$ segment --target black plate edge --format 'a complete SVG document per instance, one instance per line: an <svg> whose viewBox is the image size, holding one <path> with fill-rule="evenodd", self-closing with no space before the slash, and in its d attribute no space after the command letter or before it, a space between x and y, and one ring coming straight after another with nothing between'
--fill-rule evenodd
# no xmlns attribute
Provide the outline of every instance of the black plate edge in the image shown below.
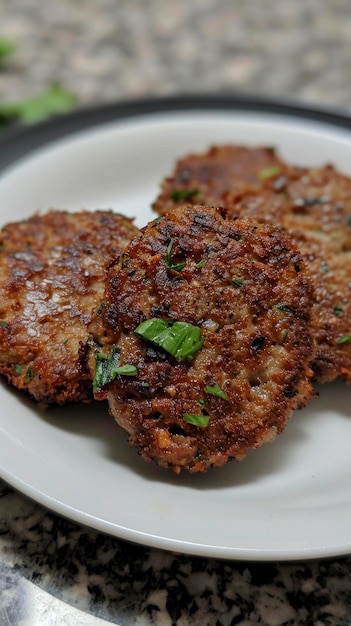
<svg viewBox="0 0 351 626"><path fill-rule="evenodd" d="M268 98L229 94L216 95L199 94L195 95L182 95L129 100L77 109L69 113L51 118L46 121L30 126L17 126L0 133L0 171L8 166L19 158L46 144L74 133L106 122L138 116L162 112L201 110L247 111L251 112L270 113L285 115L322 122L336 126L351 129L351 117L346 112L334 111L322 108L311 108L290 101L274 100Z"/></svg>

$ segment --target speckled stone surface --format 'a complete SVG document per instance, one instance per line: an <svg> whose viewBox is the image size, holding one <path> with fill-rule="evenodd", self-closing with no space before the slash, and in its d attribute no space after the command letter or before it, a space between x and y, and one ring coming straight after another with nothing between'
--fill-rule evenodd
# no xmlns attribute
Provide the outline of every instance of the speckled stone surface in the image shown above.
<svg viewBox="0 0 351 626"><path fill-rule="evenodd" d="M16 101L42 93L51 82L58 82L77 95L78 104L87 105L155 95L233 91L295 100L317 106L351 109L351 6L349 0L300 0L281 2L270 0L166 0L65 0L56 3L39 0L0 0L0 37L11 37L17 41L17 50L4 64L0 73L0 101ZM49 512L0 482L0 624L13 626L35 624L94 624L93 616L114 624L144 626L248 626L258 624L269 626L345 626L351 624L351 559L347 557L321 561L290 563L243 563L191 557L129 544L75 524ZM50 604L40 620L34 603L35 589L63 601L58 605ZM80 618L72 615L73 607L83 611Z"/></svg>
<svg viewBox="0 0 351 626"><path fill-rule="evenodd" d="M19 601L15 594L4 594L5 590L19 584L22 576L69 604L105 620L125 626L132 624L156 626L218 626L264 624L268 626L293 625L345 625L351 623L351 559L341 559L284 564L268 563L242 563L185 556L129 544L72 523L54 515L4 486L0 492L0 524L2 575L0 582L0 623L5 625L4 615L16 612Z"/></svg>
<svg viewBox="0 0 351 626"><path fill-rule="evenodd" d="M37 0L1 0L0 5L0 35L12 37L18 42L17 51L6 63L0 79L0 99L10 101L40 93L52 81L57 81L77 94L80 103L104 102L154 94L235 90L278 97L293 98L317 104L351 107L351 12L349 0L298 0L285 2L248 0L146 0L99 0L48 2Z"/></svg>

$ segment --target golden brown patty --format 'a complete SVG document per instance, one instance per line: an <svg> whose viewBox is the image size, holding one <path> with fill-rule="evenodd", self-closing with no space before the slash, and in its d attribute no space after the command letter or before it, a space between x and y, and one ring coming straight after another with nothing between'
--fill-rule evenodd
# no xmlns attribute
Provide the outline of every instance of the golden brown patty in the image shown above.
<svg viewBox="0 0 351 626"><path fill-rule="evenodd" d="M155 209L161 214L180 203L178 189L184 197L190 191L189 201L201 204L215 203L230 209L232 216L247 217L282 226L293 235L294 241L301 251L312 277L316 295L313 318L313 332L319 347L313 365L316 379L320 382L332 381L340 375L346 382L351 383L351 308L350 302L351 288L351 251L351 179L330 166L309 169L292 167L283 162L271 149L234 147L225 146L214 148L204 154L190 155L178 161L173 176L164 180L161 193L154 205ZM181 174L185 171L189 173L188 178Z"/></svg>
<svg viewBox="0 0 351 626"><path fill-rule="evenodd" d="M332 381L339 376L351 384L351 183L351 179L337 172L333 167L328 167L305 170L286 167L259 187L249 187L245 185L224 196L223 202L233 217L250 217L259 221L282 225L292 236L306 263L312 279L315 291L315 299L312 318L312 331L318 345L313 367L318 382Z"/></svg>
<svg viewBox="0 0 351 626"><path fill-rule="evenodd" d="M94 321L99 306L102 302L104 293L105 268L110 261L120 254L131 238L139 232L129 219L106 211L71 213L52 211L42 215L35 215L27 220L9 224L3 228L0 234L0 372L17 388L24 389L38 401L61 404L68 401L86 401L92 399L92 379L88 362L94 335L103 336L98 320Z"/></svg>
<svg viewBox="0 0 351 626"><path fill-rule="evenodd" d="M137 448L146 460L151 460L178 473L184 468L195 472L222 465L230 458L241 460L249 449L273 440L283 429L293 409L303 407L313 395L310 379L312 373L308 365L314 353L309 328L309 313L313 300L312 290L297 248L279 230L247 220L228 221L223 210L199 206L183 206L146 225L141 235L130 243L119 263L110 267L103 316L110 340L116 345L108 357L101 357L98 363L96 382L96 398L108 398L111 413L120 425L128 431L130 444Z"/></svg>
<svg viewBox="0 0 351 626"><path fill-rule="evenodd" d="M223 194L232 188L235 181L244 181L250 183L255 183L275 169L281 166L282 162L272 148L249 148L241 146L214 146L207 152L203 154L191 154L186 156L178 161L171 176L166 178L161 185L161 192L153 206L157 213L163 214L177 205L181 205L185 203L202 204L217 206L221 205Z"/></svg>

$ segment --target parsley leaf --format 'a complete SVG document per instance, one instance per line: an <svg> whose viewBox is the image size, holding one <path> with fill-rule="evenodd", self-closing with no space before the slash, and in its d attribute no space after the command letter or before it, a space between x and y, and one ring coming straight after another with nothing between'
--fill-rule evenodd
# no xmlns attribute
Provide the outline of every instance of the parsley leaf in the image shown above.
<svg viewBox="0 0 351 626"><path fill-rule="evenodd" d="M205 392L209 394L220 398L229 401L228 397L223 391L218 384L219 383L215 383L213 386L209 385L205 386Z"/></svg>
<svg viewBox="0 0 351 626"><path fill-rule="evenodd" d="M336 342L337 344L341 345L346 343L350 341L351 340L351 336L349 335L343 335L337 339Z"/></svg>
<svg viewBox="0 0 351 626"><path fill-rule="evenodd" d="M281 169L279 166L273 166L265 168L264 168L259 171L258 175L261 180L263 180L275 176L280 173Z"/></svg>
<svg viewBox="0 0 351 626"><path fill-rule="evenodd" d="M191 324L184 322L170 322L157 318L151 318L138 325L134 332L139 336L148 341L162 348L167 352L176 358L178 362L187 360L191 361L194 356L202 346L204 340L201 334L200 328Z"/></svg>
<svg viewBox="0 0 351 626"><path fill-rule="evenodd" d="M175 190L171 193L171 197L173 201L187 200L193 197L199 193L199 189L185 189L183 190Z"/></svg>
<svg viewBox="0 0 351 626"><path fill-rule="evenodd" d="M210 419L210 416L201 414L200 415L188 413L185 413L183 417L184 421L185 421L190 424L201 427L207 427L209 423Z"/></svg>
<svg viewBox="0 0 351 626"><path fill-rule="evenodd" d="M120 355L120 349L117 347L113 347L108 355L101 353L97 354L96 359L96 364L95 375L93 381L93 389L94 393L99 389L111 382L119 375L130 376L134 376L138 375L138 370L134 365L126 364L119 367Z"/></svg>

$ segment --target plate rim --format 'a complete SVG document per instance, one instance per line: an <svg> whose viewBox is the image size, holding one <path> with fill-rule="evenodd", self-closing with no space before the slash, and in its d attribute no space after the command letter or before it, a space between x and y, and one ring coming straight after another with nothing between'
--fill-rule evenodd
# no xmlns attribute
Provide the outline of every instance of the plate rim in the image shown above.
<svg viewBox="0 0 351 626"><path fill-rule="evenodd" d="M323 122L334 127L351 129L351 114L327 109L307 107L288 101L232 95L204 95L198 94L129 100L77 109L66 114L54 117L33 126L18 126L0 132L0 173L40 147L49 146L57 140L72 136L79 131L90 130L107 122L116 122L159 113L204 111L249 112L260 114L278 114L303 120ZM263 561L268 562L319 559L347 555L351 550L346 550L346 546L338 546L315 550L307 548L298 550L287 549L283 555L280 549L268 551L253 549L225 549L217 546L188 543L154 535L149 532L142 532L128 529L118 524L112 528L110 522L99 518L94 518L94 523L90 527L122 539L141 545L159 549L180 551L185 554L207 558L238 559L245 561ZM29 498L66 519L89 527L89 516L69 505L60 504L53 498L37 490L34 495L33 488L21 478L11 474L2 468L1 476L3 480Z"/></svg>
<svg viewBox="0 0 351 626"><path fill-rule="evenodd" d="M20 125L0 130L0 172L6 168L36 149L85 129L91 129L104 123L158 113L202 111L220 110L278 114L298 118L326 123L333 126L351 129L351 115L347 111L316 106L312 107L290 100L267 98L224 93L219 95L207 94L187 94L124 100L99 105L79 106L70 112L54 116L33 125Z"/></svg>

